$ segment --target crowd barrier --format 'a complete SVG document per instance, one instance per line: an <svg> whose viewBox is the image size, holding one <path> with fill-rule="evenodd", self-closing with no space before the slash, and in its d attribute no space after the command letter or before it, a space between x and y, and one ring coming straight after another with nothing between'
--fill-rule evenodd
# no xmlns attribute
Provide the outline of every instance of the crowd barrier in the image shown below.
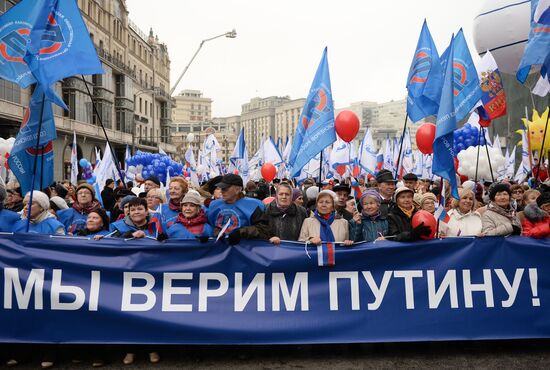
<svg viewBox="0 0 550 370"><path fill-rule="evenodd" d="M0 234L0 342L25 343L132 343L185 344L295 344L532 338L550 338L550 241L521 237L452 238L412 243L384 241L337 247L334 267L318 267L316 248L297 243L284 243L274 246L265 241L250 240L233 247L224 243L172 240L167 241L106 239L101 241L30 234Z"/></svg>

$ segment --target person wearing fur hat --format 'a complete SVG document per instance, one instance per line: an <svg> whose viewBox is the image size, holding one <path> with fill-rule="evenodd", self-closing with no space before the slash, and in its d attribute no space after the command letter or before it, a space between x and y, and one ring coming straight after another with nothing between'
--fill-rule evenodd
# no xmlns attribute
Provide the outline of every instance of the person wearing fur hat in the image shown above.
<svg viewBox="0 0 550 370"><path fill-rule="evenodd" d="M99 208L89 213L86 222L86 226L84 229L80 229L74 236L86 236L88 237L103 236L108 234L110 225L109 218L105 210Z"/></svg>
<svg viewBox="0 0 550 370"><path fill-rule="evenodd" d="M174 223L176 219L180 214L182 209L181 204L182 200L187 193L189 189L189 185L187 181L182 177L172 177L168 186L169 198L167 203L160 204L157 210L159 214L159 218L163 224L169 227Z"/></svg>
<svg viewBox="0 0 550 370"><path fill-rule="evenodd" d="M349 223L350 237L356 242L366 241L370 242L384 238L388 231L388 222L385 216L381 216L380 207L382 199L379 194L375 189L369 189L365 191L360 199L360 203L362 207L361 214L357 213Z"/></svg>
<svg viewBox="0 0 550 370"><path fill-rule="evenodd" d="M44 193L39 191L33 191L32 196L32 203L30 206L30 221L29 232L33 233L53 235L65 235L65 230L63 224L57 220L49 211L50 204L48 196ZM30 193L27 193L23 201L24 207L21 213L21 218L15 224L13 228L13 232L26 232L28 220L29 211Z"/></svg>
<svg viewBox="0 0 550 370"><path fill-rule="evenodd" d="M353 240L350 241L348 221L342 218L338 218L335 209L337 199L337 195L331 190L323 190L317 195L316 202L316 208L312 215L304 220L301 229L299 239L301 241L309 242L316 245L320 245L324 242L337 242L344 243L344 245L349 246L353 244Z"/></svg>
<svg viewBox="0 0 550 370"><path fill-rule="evenodd" d="M63 223L68 234L72 235L86 227L86 220L89 213L101 207L100 202L95 197L95 192L92 186L87 183L80 183L76 190L76 200L72 205L72 207L67 209L58 211L57 214L59 221Z"/></svg>
<svg viewBox="0 0 550 370"><path fill-rule="evenodd" d="M208 224L205 212L201 207L201 198L197 191L188 191L181 201L181 210L177 217L168 225L165 224L164 229L165 227L168 238L189 239L199 238L202 242L206 242L209 237L213 236L213 228Z"/></svg>
<svg viewBox="0 0 550 370"><path fill-rule="evenodd" d="M4 208L4 202L7 196L7 193L4 184L0 183L0 232L12 232L13 224L20 219L20 215L17 213Z"/></svg>
<svg viewBox="0 0 550 370"><path fill-rule="evenodd" d="M481 232L482 228L481 215L476 210L476 201L474 192L467 188L459 189L459 200L453 200L452 206L448 213L449 219L447 223L444 222L440 222L439 227L439 237L450 236L485 236Z"/></svg>
<svg viewBox="0 0 550 370"><path fill-rule="evenodd" d="M518 218L517 218L515 209L511 205L511 191L509 185L504 183L493 183L489 189L489 197L490 201L482 217L482 231L485 235L494 236L521 235L521 224Z"/></svg>
<svg viewBox="0 0 550 370"><path fill-rule="evenodd" d="M393 207L388 215L388 236L390 236L397 241L414 241L420 239L421 236L426 236L430 235L431 231L430 227L422 223L414 228L412 226L412 218L416 211L413 204L413 196L414 194L412 190L404 186L398 188L395 192L394 196L396 205Z"/></svg>
<svg viewBox="0 0 550 370"><path fill-rule="evenodd" d="M535 203L528 204L524 209L524 214L525 218L522 224L523 230L522 235L537 238L545 238L550 237L550 191L545 191L537 199Z"/></svg>

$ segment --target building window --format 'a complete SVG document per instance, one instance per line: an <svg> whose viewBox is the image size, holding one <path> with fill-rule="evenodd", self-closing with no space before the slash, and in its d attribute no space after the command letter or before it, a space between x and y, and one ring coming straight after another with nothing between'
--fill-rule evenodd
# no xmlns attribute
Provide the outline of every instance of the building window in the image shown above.
<svg viewBox="0 0 550 370"><path fill-rule="evenodd" d="M8 81L0 79L0 99L6 100L14 103L21 104L21 89L18 85Z"/></svg>
<svg viewBox="0 0 550 370"><path fill-rule="evenodd" d="M142 99L140 96L139 101L139 112L142 113Z"/></svg>

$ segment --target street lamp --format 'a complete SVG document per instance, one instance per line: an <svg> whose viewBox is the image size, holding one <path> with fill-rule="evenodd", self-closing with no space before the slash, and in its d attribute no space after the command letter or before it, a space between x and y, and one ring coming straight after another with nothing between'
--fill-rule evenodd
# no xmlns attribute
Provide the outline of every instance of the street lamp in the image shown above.
<svg viewBox="0 0 550 370"><path fill-rule="evenodd" d="M222 37L232 38L236 38L237 34L235 29L234 29L230 31L213 37L202 40L198 48L178 78L176 82L170 91L170 97L173 94L177 86L181 80L191 64L201 49L205 42L206 42Z"/></svg>

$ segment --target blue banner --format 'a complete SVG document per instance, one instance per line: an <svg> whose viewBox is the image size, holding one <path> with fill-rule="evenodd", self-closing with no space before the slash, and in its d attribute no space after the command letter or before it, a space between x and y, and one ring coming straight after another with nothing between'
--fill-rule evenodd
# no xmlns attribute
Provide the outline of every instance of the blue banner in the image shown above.
<svg viewBox="0 0 550 370"><path fill-rule="evenodd" d="M296 243L283 243L278 248L265 241L243 241L239 246L176 240L159 243L151 240L129 241L110 239L99 241L28 234L0 235L0 338L0 342L221 344L326 343L536 338L550 338L550 241L520 237L498 238L451 238L418 243L376 242L336 248L334 267L317 267L317 248Z"/></svg>

